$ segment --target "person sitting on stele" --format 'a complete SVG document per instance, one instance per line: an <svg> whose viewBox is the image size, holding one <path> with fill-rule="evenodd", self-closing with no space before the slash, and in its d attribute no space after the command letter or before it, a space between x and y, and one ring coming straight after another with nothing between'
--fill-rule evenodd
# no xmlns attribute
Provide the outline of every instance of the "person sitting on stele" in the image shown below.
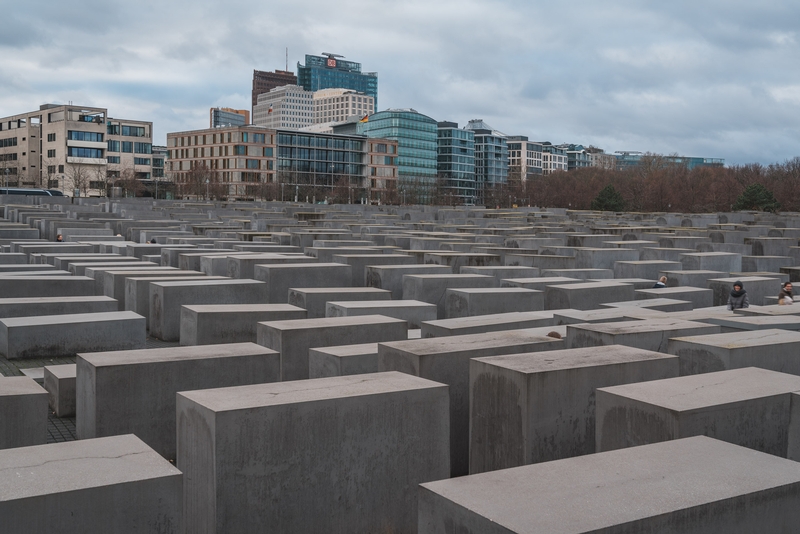
<svg viewBox="0 0 800 534"><path fill-rule="evenodd" d="M782 287L778 295L778 305L789 305L793 304L792 282L786 282L782 284Z"/></svg>
<svg viewBox="0 0 800 534"><path fill-rule="evenodd" d="M733 285L733 289L730 293L727 305L727 310L734 310L742 308L749 308L749 303L746 291L743 287L742 281L736 281Z"/></svg>

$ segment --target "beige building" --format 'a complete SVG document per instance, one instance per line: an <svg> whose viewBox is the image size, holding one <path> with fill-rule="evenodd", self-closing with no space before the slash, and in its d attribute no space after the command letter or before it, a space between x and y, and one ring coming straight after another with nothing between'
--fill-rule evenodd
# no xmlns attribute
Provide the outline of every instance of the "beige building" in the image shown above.
<svg viewBox="0 0 800 534"><path fill-rule="evenodd" d="M106 196L108 182L120 178L150 179L152 174L152 122L108 118L107 109L67 105L44 104L39 110L0 119L0 177L8 187L32 187L62 190L66 195Z"/></svg>
<svg viewBox="0 0 800 534"><path fill-rule="evenodd" d="M293 85L287 85L274 88L257 96L257 103L253 111L253 124L259 126L275 129L283 128L288 129L299 129L313 124L313 92L305 91L301 86Z"/></svg>
<svg viewBox="0 0 800 534"><path fill-rule="evenodd" d="M374 107L374 98L365 94L347 89L334 88L320 90L313 93L314 113L314 124L343 122L352 117L362 118L375 112Z"/></svg>

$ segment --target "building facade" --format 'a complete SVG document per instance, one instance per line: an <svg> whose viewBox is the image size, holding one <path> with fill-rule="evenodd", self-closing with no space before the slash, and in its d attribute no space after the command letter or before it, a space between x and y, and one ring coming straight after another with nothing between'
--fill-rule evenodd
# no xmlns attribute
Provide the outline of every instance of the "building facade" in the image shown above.
<svg viewBox="0 0 800 534"><path fill-rule="evenodd" d="M230 108L218 108L210 108L210 121L209 126L212 128L226 126L242 126L250 124L250 110L238 110Z"/></svg>
<svg viewBox="0 0 800 534"><path fill-rule="evenodd" d="M475 138L475 168L477 197L480 204L484 203L485 192L487 188L506 183L508 178L508 167L509 163L508 154L507 136L500 132L495 130L481 119L474 119L469 121L465 128L474 132Z"/></svg>
<svg viewBox="0 0 800 534"><path fill-rule="evenodd" d="M296 83L302 86L308 91L317 91L330 88L342 88L356 91L372 97L376 109L378 104L378 74L373 72L361 73L361 63L343 60L340 55L323 53L323 56L305 55L305 65L297 64L298 75Z"/></svg>
<svg viewBox="0 0 800 534"><path fill-rule="evenodd" d="M682 165L691 170L697 167L724 167L724 159L720 158L687 157L685 156L666 156L654 154L646 154L638 152L619 151L615 153L617 170L622 170L640 165L645 158L660 158L664 163L669 164Z"/></svg>
<svg viewBox="0 0 800 534"><path fill-rule="evenodd" d="M290 129L298 129L312 125L314 120L314 108L313 93L305 90L299 85L287 85L271 89L269 92L258 95L258 104L254 107L253 120L254 125L275 129L283 128Z"/></svg>
<svg viewBox="0 0 800 534"><path fill-rule="evenodd" d="M273 72L254 70L253 74L252 89L252 101L251 106L253 110L258 102L257 99L258 95L268 92L274 88L286 85L295 85L298 83L296 75L289 71L276 70Z"/></svg>
<svg viewBox="0 0 800 534"><path fill-rule="evenodd" d="M568 165L568 158L565 149L553 145L549 142L543 142L542 147L543 151L542 155L543 175L548 175L560 171L567 171Z"/></svg>
<svg viewBox="0 0 800 534"><path fill-rule="evenodd" d="M353 117L360 119L375 112L375 105L374 98L362 92L339 88L330 88L313 92L313 124L343 122Z"/></svg>
<svg viewBox="0 0 800 534"><path fill-rule="evenodd" d="M438 164L437 148L438 136L438 128L435 120L412 109L390 109L378 112L369 117L367 121L356 123L357 132L370 138L390 139L397 142L397 185L402 196L422 203L429 202L436 184Z"/></svg>
<svg viewBox="0 0 800 534"><path fill-rule="evenodd" d="M389 140L369 140L365 137L315 133L253 126L244 126L171 133L167 135L168 160L166 166L167 173L173 176L180 196L246 199L264 198L316 202L328 201L338 189L347 191L345 197L354 202L381 201L387 188L397 178L396 143Z"/></svg>
<svg viewBox="0 0 800 534"><path fill-rule="evenodd" d="M68 105L44 104L39 110L0 119L0 176L8 187L37 187L62 190L66 195L106 196L108 185L120 179L148 180L152 173L152 122L109 118L106 109Z"/></svg>
<svg viewBox="0 0 800 534"><path fill-rule="evenodd" d="M446 200L454 199L455 203L473 205L476 200L475 154L475 141L474 132L470 130L459 129L458 124L454 122L443 121L437 124L437 168L442 192Z"/></svg>
<svg viewBox="0 0 800 534"><path fill-rule="evenodd" d="M577 169L591 167L591 160L589 152L581 145L571 144L563 144L558 147L564 150L567 156L567 170L570 171Z"/></svg>
<svg viewBox="0 0 800 534"><path fill-rule="evenodd" d="M526 180L543 174L543 158L542 143L530 142L527 136L510 136L507 140L508 145L509 163L509 179L514 178L525 181Z"/></svg>

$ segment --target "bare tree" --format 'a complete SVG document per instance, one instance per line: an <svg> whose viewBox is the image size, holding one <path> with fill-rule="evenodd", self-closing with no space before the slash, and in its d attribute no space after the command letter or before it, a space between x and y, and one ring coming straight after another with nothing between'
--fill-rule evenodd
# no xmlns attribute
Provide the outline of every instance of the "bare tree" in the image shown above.
<svg viewBox="0 0 800 534"><path fill-rule="evenodd" d="M190 170L183 175L183 180L181 184L181 194L206 199L208 194L211 194L211 183L217 184L219 180L219 173L215 170L211 169L204 161L193 165Z"/></svg>
<svg viewBox="0 0 800 534"><path fill-rule="evenodd" d="M115 186L123 188L123 195L126 197L134 197L141 196L145 189L145 187L142 183L136 176L136 174L133 168L127 167L120 172L119 177L115 182Z"/></svg>
<svg viewBox="0 0 800 534"><path fill-rule="evenodd" d="M73 189L78 190L81 196L85 196L88 192L93 175L92 169L88 166L78 163L73 163L67 168L66 177L71 184ZM69 190L65 183L64 190Z"/></svg>

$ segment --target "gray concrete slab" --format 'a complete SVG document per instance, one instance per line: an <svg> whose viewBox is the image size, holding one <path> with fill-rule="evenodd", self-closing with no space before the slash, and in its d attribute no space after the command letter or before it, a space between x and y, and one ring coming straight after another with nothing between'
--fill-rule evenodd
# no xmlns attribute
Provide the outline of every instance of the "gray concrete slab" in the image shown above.
<svg viewBox="0 0 800 534"><path fill-rule="evenodd" d="M281 354L281 379L285 381L290 380L301 380L309 378L309 348L405 340L408 338L407 321L378 315L366 316L326 318L264 322L258 323L257 330L257 343L277 351Z"/></svg>
<svg viewBox="0 0 800 534"><path fill-rule="evenodd" d="M686 375L712 372L753 366L790 374L800 375L800 361L797 357L800 346L800 332L774 329L766 330L734 332L714 335L698 334L683 334L674 336L669 341L667 352L677 355L681 360L681 374Z"/></svg>
<svg viewBox="0 0 800 534"><path fill-rule="evenodd" d="M515 278L506 279L502 279L500 283L500 287L519 287L543 291L550 285L560 285L578 283L582 283L583 279L575 278L556 276L552 277Z"/></svg>
<svg viewBox="0 0 800 534"><path fill-rule="evenodd" d="M6 449L43 444L47 441L47 419L48 413L47 406L48 400L47 391L32 379L26 376L8 377L0 377L0 433L0 449Z"/></svg>
<svg viewBox="0 0 800 534"><path fill-rule="evenodd" d="M403 276L409 274L448 274L452 271L448 266L436 265L382 265L380 266L367 266L365 270L365 281L367 286L382 289L386 289L392 292L392 300L398 300L403 299Z"/></svg>
<svg viewBox="0 0 800 534"><path fill-rule="evenodd" d="M796 315L740 315L734 314L734 316L709 318L703 321L721 326L723 333L729 332L750 331L773 329L800 331L800 316Z"/></svg>
<svg viewBox="0 0 800 534"><path fill-rule="evenodd" d="M289 288L350 287L352 282L352 268L348 265L336 263L284 263L286 264L260 265L255 265L255 279L266 283L268 287L267 303L288 303Z"/></svg>
<svg viewBox="0 0 800 534"><path fill-rule="evenodd" d="M668 317L665 313L658 310L654 310L640 307L606 307L593 310L574 310L570 309L553 311L553 319L555 325L566 325L586 323L607 323L640 320L645 320L653 318Z"/></svg>
<svg viewBox="0 0 800 534"><path fill-rule="evenodd" d="M720 326L678 319L656 318L650 318L646 320L625 321L612 323L584 324L567 325L567 348L577 348L617 344L660 352L667 352L669 338L675 337L712 334L719 334Z"/></svg>
<svg viewBox="0 0 800 534"><path fill-rule="evenodd" d="M104 296L77 296L75 297L42 297L20 298L0 298L0 318L13 317L21 317L45 315L61 315L75 313L94 313L118 311L117 300Z"/></svg>
<svg viewBox="0 0 800 534"><path fill-rule="evenodd" d="M719 252L709 252L707 253L694 253L682 254L680 260L684 270L710 270L726 272L741 271L742 263L742 254Z"/></svg>
<svg viewBox="0 0 800 534"><path fill-rule="evenodd" d="M367 267L377 265L417 265L416 259L411 256L403 254L333 254L333 262L350 265L352 272L352 287L364 287L366 285L366 271Z"/></svg>
<svg viewBox="0 0 800 534"><path fill-rule="evenodd" d="M94 280L90 278L81 276L66 277L62 276L15 276L13 277L0 277L0 297L5 298L59 297L78 296L95 296Z"/></svg>
<svg viewBox="0 0 800 534"><path fill-rule="evenodd" d="M519 533L608 534L659 532L719 534L758 534L764 532L792 532L800 520L800 464L702 436L474 475L469 477L422 484L419 495L419 534L500 534Z"/></svg>
<svg viewBox="0 0 800 534"><path fill-rule="evenodd" d="M599 452L694 436L703 435L785 458L787 454L791 399L789 393L800 390L800 377L753 367L725 371L599 388L596 396L597 422L596 447Z"/></svg>
<svg viewBox="0 0 800 534"><path fill-rule="evenodd" d="M430 321L424 321L421 326L421 337L425 338L458 335L476 334L488 332L552 326L554 322L552 311L539 311L537 312L515 312Z"/></svg>
<svg viewBox="0 0 800 534"><path fill-rule="evenodd" d="M467 475L469 468L469 362L472 358L529 352L548 351L564 348L563 340L545 336L538 332L534 334L526 330L508 330L508 331L382 343L378 346L378 367L380 371L399 371L447 384L450 388L450 422L451 476Z"/></svg>
<svg viewBox="0 0 800 534"><path fill-rule="evenodd" d="M675 377L679 374L679 361L675 356L618 345L551 351L544 353L520 354L471 359L470 367L470 474L595 453L595 388Z"/></svg>
<svg viewBox="0 0 800 534"><path fill-rule="evenodd" d="M435 274L429 275L407 275L403 277L403 300L417 300L437 305L437 318L446 319L446 290L452 288L488 288L497 287L497 281L494 277L479 275Z"/></svg>
<svg viewBox="0 0 800 534"><path fill-rule="evenodd" d="M589 282L561 285L548 285L545 290L545 309L550 310L570 309L585 310L598 309L602 303L634 300L634 290L632 285L617 283L613 281L606 282Z"/></svg>
<svg viewBox="0 0 800 534"><path fill-rule="evenodd" d="M682 286L680 287L671 287L644 289L635 291L635 299L640 300L663 299L671 299L689 301L693 309L709 307L716 305L713 298L714 294L712 290L704 288Z"/></svg>
<svg viewBox="0 0 800 534"><path fill-rule="evenodd" d="M49 406L56 416L61 417L74 417L76 412L76 364L64 364L60 365L48 365L43 368L43 379L44 387L48 394Z"/></svg>
<svg viewBox="0 0 800 534"><path fill-rule="evenodd" d="M77 356L76 391L76 431L78 439L83 439L133 433L167 459L174 460L176 452L175 400L177 392L211 388L265 383L279 381L279 356L277 352L253 343L233 343L188 347L174 347L128 351L82 353Z"/></svg>
<svg viewBox="0 0 800 534"><path fill-rule="evenodd" d="M383 301L391 298L391 291L369 287L303 287L299 286L288 289L288 303L306 310L308 318L326 318L327 305L329 301Z"/></svg>
<svg viewBox="0 0 800 534"><path fill-rule="evenodd" d="M740 281L744 284L744 288L747 292L748 298L750 304L760 306L764 304L765 297L776 297L780 291L781 282L778 278L760 277L727 277L707 280L707 287L713 291L713 301L715 306L726 305L734 282Z"/></svg>
<svg viewBox="0 0 800 534"><path fill-rule="evenodd" d="M332 529L343 532L414 532L416 528L418 483L447 477L449 460L447 387L401 373L381 373L179 393L178 398L178 468L185 472L185 516L187 532L328 532ZM248 487L247 494L259 498L243 498L241 487Z"/></svg>
<svg viewBox="0 0 800 534"><path fill-rule="evenodd" d="M633 307L658 311L668 312L691 311L694 305L689 301L666 298L654 298L648 299L602 304L601 307L606 308Z"/></svg>
<svg viewBox="0 0 800 534"><path fill-rule="evenodd" d="M181 276L157 276L153 277L145 276L138 276L125 278L125 309L136 313L145 317L148 329L150 320L150 284L153 282L176 281L191 281L199 279L197 275ZM212 280L223 280L229 278L225 277L206 276L201 279L205 281Z"/></svg>
<svg viewBox="0 0 800 534"><path fill-rule="evenodd" d="M148 532L162 534L179 534L182 530L182 473L153 451L134 435L107 438L43 445L0 451L0 514L3 518L3 533L8 534L26 534L42 532L101 534L112 532Z"/></svg>
<svg viewBox="0 0 800 534"><path fill-rule="evenodd" d="M309 349L309 379L374 373L378 373L378 343L366 343L364 344L346 345L327 347L322 347Z"/></svg>
<svg viewBox="0 0 800 534"><path fill-rule="evenodd" d="M306 310L287 304L231 304L225 305L210 304L206 305L185 305L181 307L180 344L184 346L250 342L257 342L257 322L272 321L302 319L306 319Z"/></svg>
<svg viewBox="0 0 800 534"><path fill-rule="evenodd" d="M490 315L502 313L540 311L544 310L544 292L535 290L515 287L505 288L448 288L445 293L445 319L484 315Z"/></svg>
<svg viewBox="0 0 800 534"><path fill-rule="evenodd" d="M356 301L328 301L326 305L326 317L349 317L367 315L381 315L406 320L410 329L420 329L423 321L435 320L437 315L436 305L414 300L358 300Z"/></svg>

